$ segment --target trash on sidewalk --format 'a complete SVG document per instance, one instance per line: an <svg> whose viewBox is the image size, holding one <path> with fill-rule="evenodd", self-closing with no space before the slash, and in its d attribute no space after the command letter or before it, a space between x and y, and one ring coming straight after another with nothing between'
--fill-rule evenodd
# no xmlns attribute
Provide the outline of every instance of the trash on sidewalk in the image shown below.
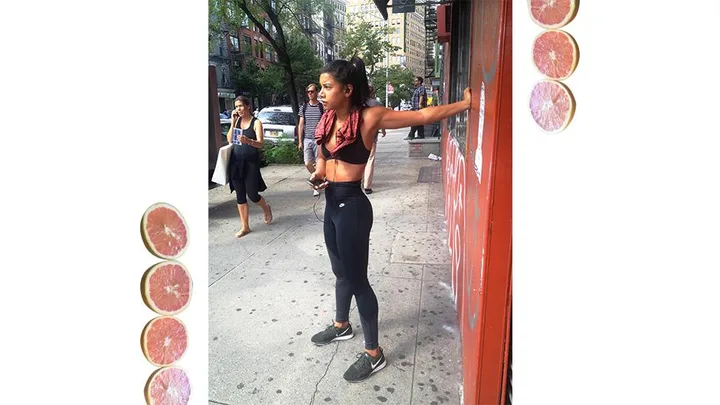
<svg viewBox="0 0 720 405"><path fill-rule="evenodd" d="M443 158L432 153L428 155L428 159L436 161L441 161L442 159Z"/></svg>

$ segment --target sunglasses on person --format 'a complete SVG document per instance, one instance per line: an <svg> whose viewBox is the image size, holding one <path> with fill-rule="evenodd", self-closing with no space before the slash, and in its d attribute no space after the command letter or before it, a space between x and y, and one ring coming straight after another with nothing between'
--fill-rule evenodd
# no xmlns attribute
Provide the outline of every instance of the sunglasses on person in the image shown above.
<svg viewBox="0 0 720 405"><path fill-rule="evenodd" d="M307 90L307 93L315 93L318 91L314 90Z"/></svg>

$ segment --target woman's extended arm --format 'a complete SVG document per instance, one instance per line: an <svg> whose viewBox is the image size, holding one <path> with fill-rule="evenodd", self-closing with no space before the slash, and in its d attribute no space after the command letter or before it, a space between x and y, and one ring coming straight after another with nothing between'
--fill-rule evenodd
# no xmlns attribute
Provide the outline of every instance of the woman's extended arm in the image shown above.
<svg viewBox="0 0 720 405"><path fill-rule="evenodd" d="M469 88L465 88L463 100L450 104L425 108L417 111L397 111L380 107L372 107L367 109L367 113L364 117L373 128L395 129L412 126L417 126L435 122L470 109L471 107L471 92Z"/></svg>

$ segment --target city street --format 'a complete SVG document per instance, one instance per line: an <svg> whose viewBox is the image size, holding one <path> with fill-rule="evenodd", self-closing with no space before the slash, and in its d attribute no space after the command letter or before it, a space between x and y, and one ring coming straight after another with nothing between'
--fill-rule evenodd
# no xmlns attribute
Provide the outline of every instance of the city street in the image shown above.
<svg viewBox="0 0 720 405"><path fill-rule="evenodd" d="M263 194L273 208L274 222L265 226L261 208L250 203L251 233L241 239L234 237L240 226L235 197L226 186L209 190L209 403L233 405L258 404L460 404L462 393L461 344L451 290L449 257L444 220L440 163L426 158L408 158L407 129L393 130L379 140L371 201L375 215L370 244L369 278L379 300L379 337L389 364L384 369L358 385L347 383L342 375L363 349L362 328L353 299L350 318L356 336L352 339L316 348L309 338L331 322L334 316L334 280L323 239L323 227L324 195L315 198L305 180L309 175L303 165L274 165L261 169L268 188ZM431 170L433 182L418 183L421 167Z"/></svg>

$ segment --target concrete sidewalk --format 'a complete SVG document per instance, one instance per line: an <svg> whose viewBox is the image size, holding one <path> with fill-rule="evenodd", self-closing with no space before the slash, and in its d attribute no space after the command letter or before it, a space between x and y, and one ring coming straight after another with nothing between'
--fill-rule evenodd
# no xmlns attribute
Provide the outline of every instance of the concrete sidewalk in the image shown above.
<svg viewBox="0 0 720 405"><path fill-rule="evenodd" d="M373 193L369 195L374 211L374 222L371 234L369 278L379 300L379 335L388 363L387 367L364 382L357 384L346 383L342 376L363 349L362 326L353 300L350 317L356 336L351 340L315 347L309 338L332 321L335 309L334 278L324 244L321 219L324 211L324 195L317 199L304 181L310 175L303 166L271 166L261 169L269 189L263 194L272 207L275 219L271 225L264 225L261 208L250 204L251 233L239 240L234 237L240 226L234 195L225 186L209 190L209 403L234 405L257 404L461 404L462 384L460 337L450 287L450 265L444 221L442 185L438 176L440 163L424 158L408 158L405 137L409 129L391 131L378 142ZM432 167L436 183L418 183L420 167Z"/></svg>

